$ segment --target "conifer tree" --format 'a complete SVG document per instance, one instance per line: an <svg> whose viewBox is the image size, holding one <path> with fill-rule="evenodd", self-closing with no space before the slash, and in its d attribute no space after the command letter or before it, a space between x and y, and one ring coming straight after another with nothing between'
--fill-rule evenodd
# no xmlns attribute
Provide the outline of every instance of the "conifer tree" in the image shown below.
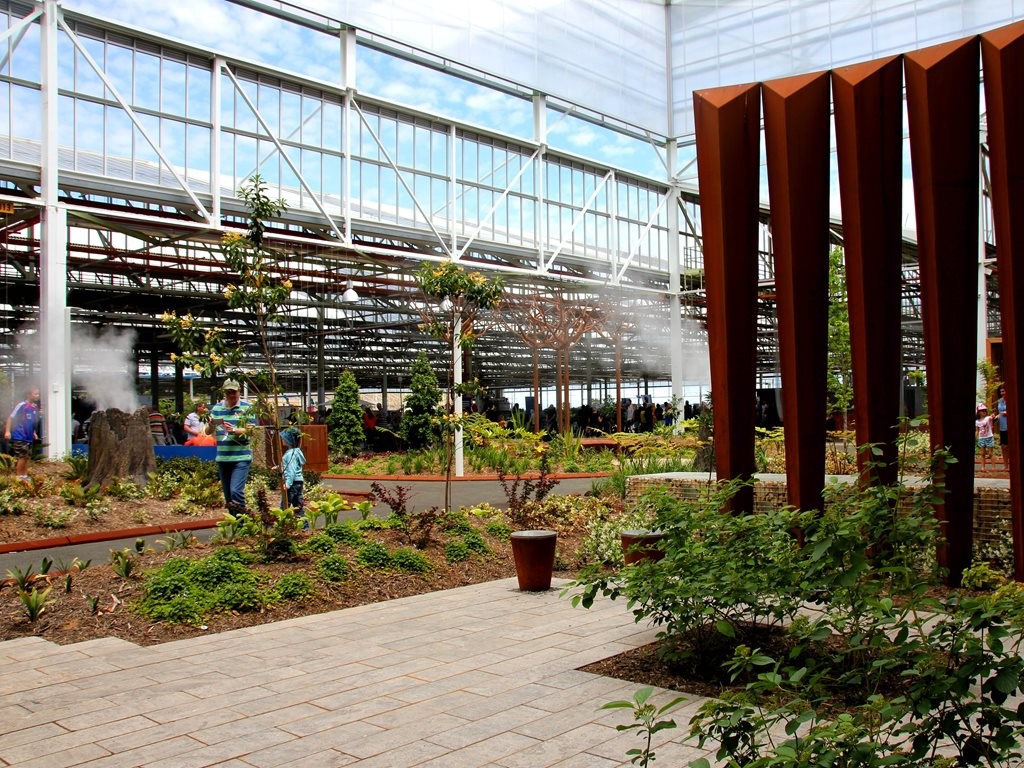
<svg viewBox="0 0 1024 768"><path fill-rule="evenodd" d="M441 392L436 375L433 370L425 353L421 351L411 366L410 394L405 403L407 409L402 418L399 433L409 449L418 449L435 443L440 435L436 419L441 397Z"/></svg>
<svg viewBox="0 0 1024 768"><path fill-rule="evenodd" d="M363 442L362 412L357 381L351 371L346 370L341 373L335 392L331 410L327 419L330 446L334 450L341 451L347 456L355 456Z"/></svg>

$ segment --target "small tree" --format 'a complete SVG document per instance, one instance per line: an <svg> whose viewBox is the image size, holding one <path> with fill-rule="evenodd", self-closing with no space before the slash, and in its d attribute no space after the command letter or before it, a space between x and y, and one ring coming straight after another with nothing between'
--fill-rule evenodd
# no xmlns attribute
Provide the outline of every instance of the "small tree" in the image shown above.
<svg viewBox="0 0 1024 768"><path fill-rule="evenodd" d="M417 449L434 443L440 434L437 424L438 407L440 402L441 392L437 378L425 353L421 351L411 366L410 394L406 401L407 410L400 421L399 434L409 448Z"/></svg>
<svg viewBox="0 0 1024 768"><path fill-rule="evenodd" d="M447 374L446 414L441 423L445 449L445 509L450 509L451 477L454 459L456 434L462 429L461 395L479 388L478 382L468 383L457 390L455 382L456 348L467 351L486 330L479 323L484 312L495 309L501 302L504 287L500 276L489 280L480 272L468 272L453 261L440 264L424 264L416 276L416 283L428 301L421 310L424 331L445 343L450 356Z"/></svg>
<svg viewBox="0 0 1024 768"><path fill-rule="evenodd" d="M255 328L255 334L266 366L266 370L246 371L240 368L245 350L243 341L229 341L221 328L203 325L190 314L179 317L173 312L165 313L161 318L182 353L170 357L209 379L215 379L226 373L247 381L253 419L264 419L273 426L276 434L280 432L277 372L269 341L271 325L279 320L281 309L287 304L292 288L290 279L279 280L271 273L280 256L264 242L267 220L277 216L285 209L284 200L272 200L267 193L267 184L256 174L242 184L238 192L250 213L246 233L231 232L222 237L221 246L228 268L238 275L238 284L229 284L223 293L229 309L238 310ZM276 441L271 445L274 463L280 460L280 448Z"/></svg>
<svg viewBox="0 0 1024 768"><path fill-rule="evenodd" d="M341 375L335 391L331 411L327 419L330 445L332 449L340 451L347 456L354 456L362 445L363 434L358 384L351 371L345 370Z"/></svg>

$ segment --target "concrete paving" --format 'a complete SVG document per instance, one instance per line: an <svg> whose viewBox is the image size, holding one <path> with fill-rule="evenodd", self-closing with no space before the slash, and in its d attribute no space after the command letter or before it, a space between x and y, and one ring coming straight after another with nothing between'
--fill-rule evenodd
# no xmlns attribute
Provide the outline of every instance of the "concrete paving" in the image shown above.
<svg viewBox="0 0 1024 768"><path fill-rule="evenodd" d="M520 593L513 578L148 647L110 638L61 647L35 636L0 643L0 764L24 768L82 766L93 768L199 768L203 766L332 768L336 766L556 768L613 768L630 765L625 751L641 744L636 734L616 732L616 725L630 721L627 710L600 711L602 702L631 697L638 685L577 671L577 667L652 641L656 631L636 625L623 603L599 600L593 609L574 608L554 589L539 593ZM704 753L683 743L687 720L701 701L691 698L673 715L681 728L656 734L657 765L682 766ZM657 702L676 695L660 691Z"/></svg>

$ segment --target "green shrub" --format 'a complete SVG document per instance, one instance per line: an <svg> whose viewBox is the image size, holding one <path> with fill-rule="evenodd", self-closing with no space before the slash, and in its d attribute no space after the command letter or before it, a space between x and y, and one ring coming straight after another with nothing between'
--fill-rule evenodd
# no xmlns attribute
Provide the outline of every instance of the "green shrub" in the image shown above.
<svg viewBox="0 0 1024 768"><path fill-rule="evenodd" d="M151 619L179 623L198 623L209 614L221 611L247 611L263 607L267 601L261 591L259 577L246 564L250 557L233 547L225 547L202 559L172 558L160 568L147 573L142 588L142 596L136 608L141 614Z"/></svg>
<svg viewBox="0 0 1024 768"><path fill-rule="evenodd" d="M489 521L485 527L487 534L497 539L508 540L512 532L512 528L504 522L498 521Z"/></svg>
<svg viewBox="0 0 1024 768"><path fill-rule="evenodd" d="M278 581L273 590L274 595L280 599L287 600L300 600L313 594L314 588L309 578L305 573L299 572L294 572L283 575Z"/></svg>
<svg viewBox="0 0 1024 768"><path fill-rule="evenodd" d="M105 490L108 495L120 500L133 500L142 498L146 495L144 490L131 480L126 478L115 478Z"/></svg>
<svg viewBox="0 0 1024 768"><path fill-rule="evenodd" d="M22 495L17 488L11 487L0 488L0 515L22 515L26 510L26 503Z"/></svg>
<svg viewBox="0 0 1024 768"><path fill-rule="evenodd" d="M974 561L971 566L963 571L961 582L964 588L975 590L988 590L997 588L1006 582L1006 577L999 571L991 567L990 563L983 561Z"/></svg>
<svg viewBox="0 0 1024 768"><path fill-rule="evenodd" d="M394 566L401 570L414 573L425 573L432 569L430 561L420 552L407 548L398 548L390 555Z"/></svg>
<svg viewBox="0 0 1024 768"><path fill-rule="evenodd" d="M655 512L650 505L642 503L633 509L611 518L595 517L589 521L587 535L580 548L580 557L586 562L621 566L625 562L621 544L621 532L628 530L649 530L654 526Z"/></svg>
<svg viewBox="0 0 1024 768"><path fill-rule="evenodd" d="M309 552L324 555L328 555L332 554L336 551L337 545L336 541L330 536L325 533L321 533L312 536L302 545L301 550Z"/></svg>
<svg viewBox="0 0 1024 768"><path fill-rule="evenodd" d="M386 569L392 567L394 564L391 554L383 544L376 542L370 542L360 546L356 553L356 561L360 564L373 569Z"/></svg>
<svg viewBox="0 0 1024 768"><path fill-rule="evenodd" d="M490 548L478 530L471 528L470 530L462 534L460 538L465 544L467 548L471 553L486 556L492 553Z"/></svg>
<svg viewBox="0 0 1024 768"><path fill-rule="evenodd" d="M455 563L464 561L469 559L471 553L465 541L460 539L456 539L448 543L445 547L445 554L446 560L450 563Z"/></svg>
<svg viewBox="0 0 1024 768"><path fill-rule="evenodd" d="M443 513L439 522L441 529L450 534L457 535L464 535L475 530L466 512L459 510L452 510L446 513Z"/></svg>
<svg viewBox="0 0 1024 768"><path fill-rule="evenodd" d="M57 509L51 509L48 507L37 507L33 513L34 521L37 526L53 529L59 529L67 527L75 518L77 514L73 508L69 507Z"/></svg>
<svg viewBox="0 0 1024 768"><path fill-rule="evenodd" d="M324 533L332 539L340 544L352 547L357 547L361 545L365 542L365 537L354 521L345 521L347 522L330 524L325 527Z"/></svg>
<svg viewBox="0 0 1024 768"><path fill-rule="evenodd" d="M329 555L317 561L317 569L322 578L329 582L337 582L342 581L348 577L350 573L350 566L348 561L343 557L339 555Z"/></svg>
<svg viewBox="0 0 1024 768"><path fill-rule="evenodd" d="M210 609L214 612L228 612L233 611L244 612L261 609L269 602L258 584L254 581L247 581L233 582L220 585L212 594Z"/></svg>

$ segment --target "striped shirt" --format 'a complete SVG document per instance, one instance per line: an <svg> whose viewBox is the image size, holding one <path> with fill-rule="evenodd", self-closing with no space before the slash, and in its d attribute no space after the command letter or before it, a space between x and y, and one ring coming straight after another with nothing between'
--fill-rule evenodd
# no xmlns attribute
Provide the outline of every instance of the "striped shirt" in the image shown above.
<svg viewBox="0 0 1024 768"><path fill-rule="evenodd" d="M229 434L221 424L216 427L217 446L216 461L221 462L229 462L252 461L252 455L248 438L238 435ZM235 428L242 427L252 422L249 405L246 401L240 400L233 408L228 406L222 401L215 404L211 412L211 419L223 419L225 423Z"/></svg>

